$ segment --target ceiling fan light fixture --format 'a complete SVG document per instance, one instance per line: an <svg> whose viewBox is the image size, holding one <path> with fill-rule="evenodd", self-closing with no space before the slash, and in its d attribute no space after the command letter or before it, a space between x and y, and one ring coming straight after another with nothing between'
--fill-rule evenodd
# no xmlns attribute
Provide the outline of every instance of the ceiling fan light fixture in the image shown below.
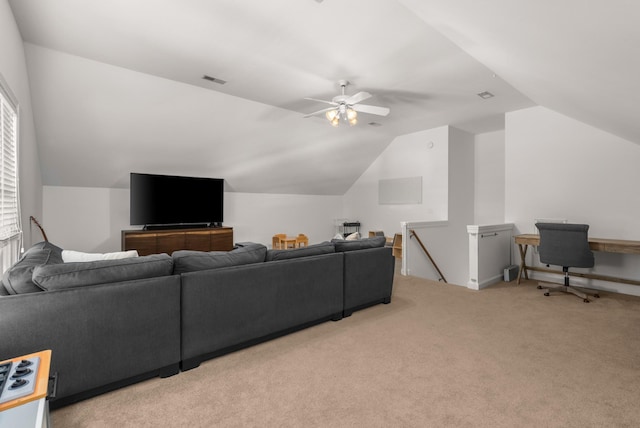
<svg viewBox="0 0 640 428"><path fill-rule="evenodd" d="M346 112L346 118L351 126L357 124L357 113L354 109L350 108L348 108Z"/></svg>
<svg viewBox="0 0 640 428"><path fill-rule="evenodd" d="M382 116L387 116L390 112L389 108L371 105L359 104L363 101L373 96L369 92L362 91L350 96L345 95L345 87L350 83L342 79L339 83L341 87L341 94L332 98L331 101L327 100L312 98L304 98L316 102L320 102L332 105L332 107L322 109L304 116L305 118L317 115L324 114L326 118L332 126L337 127L340 121L348 122L352 126L357 124L357 111Z"/></svg>
<svg viewBox="0 0 640 428"><path fill-rule="evenodd" d="M338 111L336 110L330 110L325 113L326 118L331 122L332 122L335 117L338 116Z"/></svg>

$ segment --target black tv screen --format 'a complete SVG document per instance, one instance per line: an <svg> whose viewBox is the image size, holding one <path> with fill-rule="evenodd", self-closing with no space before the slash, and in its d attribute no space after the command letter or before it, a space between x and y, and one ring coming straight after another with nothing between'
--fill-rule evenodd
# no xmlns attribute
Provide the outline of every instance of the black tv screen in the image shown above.
<svg viewBox="0 0 640 428"><path fill-rule="evenodd" d="M224 179L131 173L130 180L130 225L165 225L217 223L222 223L223 219L224 185Z"/></svg>

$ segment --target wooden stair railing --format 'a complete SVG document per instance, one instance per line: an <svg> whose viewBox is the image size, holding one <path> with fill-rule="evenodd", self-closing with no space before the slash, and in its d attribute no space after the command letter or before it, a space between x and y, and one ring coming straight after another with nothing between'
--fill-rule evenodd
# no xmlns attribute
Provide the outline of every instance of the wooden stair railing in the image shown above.
<svg viewBox="0 0 640 428"><path fill-rule="evenodd" d="M418 243L433 265L440 276L439 281L440 279L444 282L447 283L447 281L434 260L422 242L419 237L413 229L409 230L410 234L410 238L411 238L415 237Z"/></svg>

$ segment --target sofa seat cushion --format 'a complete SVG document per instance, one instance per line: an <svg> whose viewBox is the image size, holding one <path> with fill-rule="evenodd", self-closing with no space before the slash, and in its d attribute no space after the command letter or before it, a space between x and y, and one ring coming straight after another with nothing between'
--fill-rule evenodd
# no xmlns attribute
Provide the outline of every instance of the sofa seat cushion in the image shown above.
<svg viewBox="0 0 640 428"><path fill-rule="evenodd" d="M48 291L77 287L120 282L133 280L171 275L173 268L172 257L164 253L140 257L111 260L104 260L89 262L75 262L52 265L41 265L34 268L33 275L33 282L42 289Z"/></svg>
<svg viewBox="0 0 640 428"><path fill-rule="evenodd" d="M33 271L37 266L44 265L54 265L63 263L62 256L62 249L49 242L44 241L36 244L29 248L14 265L5 272L2 281L5 289L8 294L18 294L38 292L43 291L32 280Z"/></svg>
<svg viewBox="0 0 640 428"><path fill-rule="evenodd" d="M335 246L336 252L340 252L353 251L372 248L384 247L386 239L383 235L379 237L365 238L363 239L350 241L344 240L331 240Z"/></svg>
<svg viewBox="0 0 640 428"><path fill-rule="evenodd" d="M248 242L246 243L237 243L233 250L228 252L222 251L202 252L204 251L183 250L175 251L172 255L174 263L174 274L180 274L190 272L234 266L264 262L267 251L267 247L261 244Z"/></svg>
<svg viewBox="0 0 640 428"><path fill-rule="evenodd" d="M319 255L333 253L335 253L334 243L329 242L321 243L294 249L268 250L266 258L267 261L284 260Z"/></svg>

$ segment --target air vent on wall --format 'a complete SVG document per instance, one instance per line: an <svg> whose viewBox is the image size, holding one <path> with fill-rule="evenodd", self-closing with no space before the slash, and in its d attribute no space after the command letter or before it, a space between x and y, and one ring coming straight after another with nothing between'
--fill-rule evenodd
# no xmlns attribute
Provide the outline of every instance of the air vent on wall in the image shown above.
<svg viewBox="0 0 640 428"><path fill-rule="evenodd" d="M219 79L211 76L205 75L202 77L205 81L206 80L219 84L223 85L227 83L225 80Z"/></svg>

